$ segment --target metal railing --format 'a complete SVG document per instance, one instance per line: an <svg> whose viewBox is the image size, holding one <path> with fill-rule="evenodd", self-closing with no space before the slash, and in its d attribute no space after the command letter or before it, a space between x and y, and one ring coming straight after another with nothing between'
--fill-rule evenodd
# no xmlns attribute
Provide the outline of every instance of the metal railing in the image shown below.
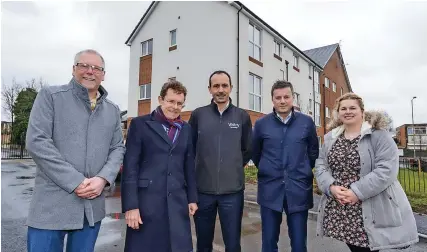
<svg viewBox="0 0 427 252"><path fill-rule="evenodd" d="M19 140L13 139L13 135L12 132L2 132L1 137L1 158L4 159L20 159L31 158L26 149L25 148L25 135L22 135Z"/></svg>
<svg viewBox="0 0 427 252"><path fill-rule="evenodd" d="M398 178L405 192L426 193L427 191L427 160L422 158L417 158L399 157L399 169Z"/></svg>

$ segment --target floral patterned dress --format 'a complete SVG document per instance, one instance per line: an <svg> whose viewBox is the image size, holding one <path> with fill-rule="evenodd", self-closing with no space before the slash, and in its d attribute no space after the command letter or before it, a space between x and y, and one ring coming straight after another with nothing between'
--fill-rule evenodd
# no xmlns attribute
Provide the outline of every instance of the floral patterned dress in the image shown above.
<svg viewBox="0 0 427 252"><path fill-rule="evenodd" d="M363 225L362 207L360 201L353 205L348 204L342 205L332 197L328 197L325 209L325 215L323 223L324 235L330 237L334 238L346 243L360 247L368 247L369 244L367 235ZM336 180L333 184L349 188L351 184L359 179L360 168L360 157L357 148L360 137L350 140L346 139L343 133L334 144L328 154L328 163L332 173L332 175Z"/></svg>

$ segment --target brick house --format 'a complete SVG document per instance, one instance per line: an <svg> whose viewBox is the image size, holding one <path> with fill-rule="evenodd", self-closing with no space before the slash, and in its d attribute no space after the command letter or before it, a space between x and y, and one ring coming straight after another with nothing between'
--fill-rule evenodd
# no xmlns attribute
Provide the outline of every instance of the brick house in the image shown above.
<svg viewBox="0 0 427 252"><path fill-rule="evenodd" d="M413 150L414 148L417 150L427 150L427 123L420 124L405 124L400 126L396 128L396 137L398 146L401 148Z"/></svg>
<svg viewBox="0 0 427 252"><path fill-rule="evenodd" d="M323 68L323 70L320 74L319 88L321 97L321 103L316 103L315 107L316 116L320 116L320 119L314 121L320 121L317 130L317 134L323 143L323 137L327 132L326 127L331 117L336 99L345 93L352 92L352 90L339 44L337 43L304 51L306 55L307 55ZM316 110L321 110L318 114Z"/></svg>

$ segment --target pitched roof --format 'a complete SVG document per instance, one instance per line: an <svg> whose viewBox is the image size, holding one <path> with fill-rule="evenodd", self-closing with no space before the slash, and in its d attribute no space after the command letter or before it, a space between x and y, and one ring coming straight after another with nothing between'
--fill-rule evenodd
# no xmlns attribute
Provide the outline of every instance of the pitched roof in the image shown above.
<svg viewBox="0 0 427 252"><path fill-rule="evenodd" d="M304 51L305 54L314 60L318 64L323 68L325 67L325 66L328 62L330 58L333 54L339 45L340 44L336 43L334 44L333 44L308 50Z"/></svg>
<svg viewBox="0 0 427 252"><path fill-rule="evenodd" d="M125 43L126 45L130 46L131 43L134 38L138 32L141 28L144 20L154 8L157 1L152 1L151 3L144 14L141 18L140 20L135 27L132 32L129 36Z"/></svg>
<svg viewBox="0 0 427 252"><path fill-rule="evenodd" d="M325 46L311 49L307 50L304 51L305 54L312 59L319 65L323 68L324 68L336 50L338 54L340 59L340 62L343 68L346 81L348 85L349 92L353 92L348 75L346 69L343 57L341 53L341 51L339 43L329 45Z"/></svg>

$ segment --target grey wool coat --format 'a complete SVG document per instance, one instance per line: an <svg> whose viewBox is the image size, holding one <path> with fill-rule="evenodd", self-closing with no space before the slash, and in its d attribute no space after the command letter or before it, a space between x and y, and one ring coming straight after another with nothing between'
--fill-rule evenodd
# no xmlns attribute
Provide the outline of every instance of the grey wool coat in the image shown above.
<svg viewBox="0 0 427 252"><path fill-rule="evenodd" d="M86 178L98 176L107 180L110 185L114 182L122 162L125 150L121 128L120 112L118 107L107 99L107 92L101 85L99 89L100 95L95 108L92 112L87 89L72 78L68 85L43 87L37 96L31 111L26 138L26 148L37 165L35 183L27 221L27 225L36 228L54 230L65 230L82 229L85 215L91 226L105 217L105 197L104 193L92 200L79 198L74 192L75 188Z"/></svg>
<svg viewBox="0 0 427 252"><path fill-rule="evenodd" d="M384 129L387 124L385 116L381 113L377 112L365 112L365 121L362 126L361 133L361 137L358 146L361 168L359 180L350 185L350 187L362 203L363 224L368 236L369 244L371 250L381 250L386 249L401 248L418 242L418 237L415 219L409 202L397 178L399 167L399 160L396 145L389 133ZM325 136L325 140L315 166L315 176L320 189L323 193L319 207L317 234L323 237L323 225L324 213L327 197L332 197L329 187L335 180L331 174L327 159L328 153L335 142L344 130L343 126L339 126L334 129Z"/></svg>

